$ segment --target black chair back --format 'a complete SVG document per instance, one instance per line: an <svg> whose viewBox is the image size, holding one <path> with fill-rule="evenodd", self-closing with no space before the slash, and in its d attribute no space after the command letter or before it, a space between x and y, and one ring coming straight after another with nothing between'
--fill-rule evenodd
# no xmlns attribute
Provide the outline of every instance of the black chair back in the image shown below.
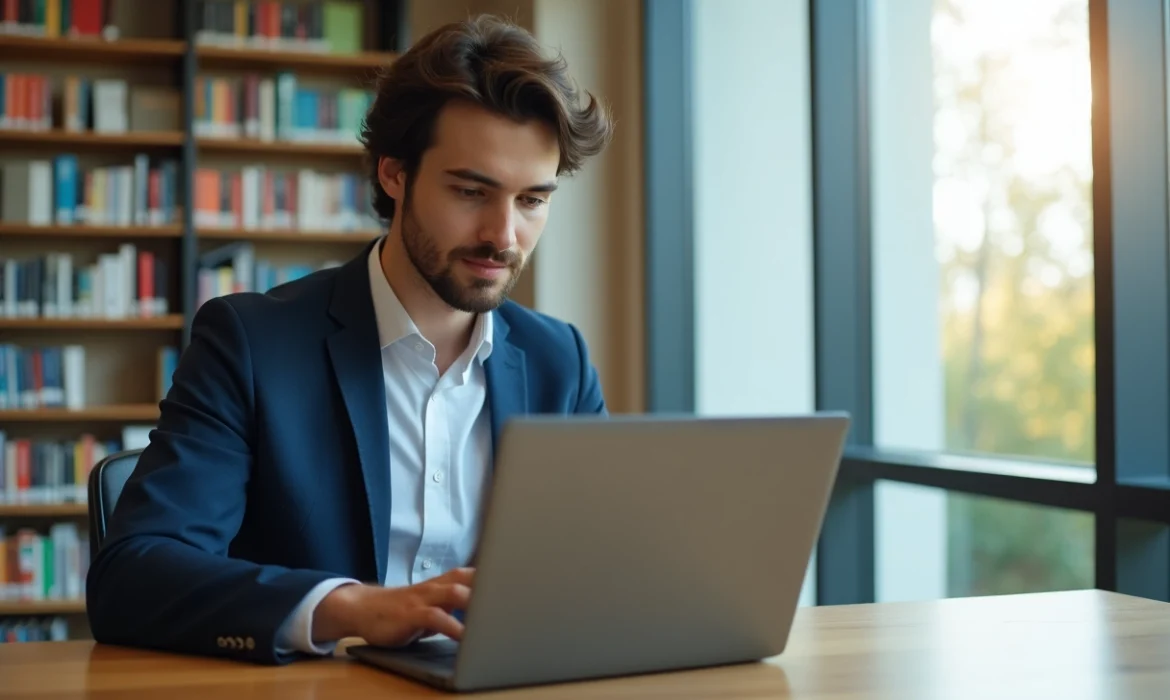
<svg viewBox="0 0 1170 700"><path fill-rule="evenodd" d="M105 537L108 519L113 512L125 484L133 472L142 449L133 449L113 453L96 463L90 472L87 487L90 549L90 558L95 557Z"/></svg>

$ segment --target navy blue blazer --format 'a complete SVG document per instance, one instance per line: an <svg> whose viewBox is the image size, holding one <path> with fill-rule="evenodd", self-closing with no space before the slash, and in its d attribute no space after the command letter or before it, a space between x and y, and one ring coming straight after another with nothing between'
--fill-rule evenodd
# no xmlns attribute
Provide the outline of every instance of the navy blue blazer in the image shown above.
<svg viewBox="0 0 1170 700"><path fill-rule="evenodd" d="M390 467L382 362L367 269L368 248L342 267L321 271L268 292L237 294L210 300L195 314L191 342L181 357L157 424L108 524L108 535L88 573L86 596L91 631L98 642L271 663L285 663L297 657L275 652L276 630L310 589L328 577L344 576L374 583L384 580L388 550ZM510 416L528 413L558 414L606 412L599 381L580 333L571 325L508 302L495 311L493 350L485 366L493 442Z"/></svg>

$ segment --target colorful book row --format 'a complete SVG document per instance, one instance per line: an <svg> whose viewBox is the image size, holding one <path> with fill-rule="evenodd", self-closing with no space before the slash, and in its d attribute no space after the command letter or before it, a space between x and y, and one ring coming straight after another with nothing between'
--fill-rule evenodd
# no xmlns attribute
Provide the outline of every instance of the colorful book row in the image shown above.
<svg viewBox="0 0 1170 700"><path fill-rule="evenodd" d="M355 88L311 88L299 86L297 77L292 72L281 72L274 79L252 74L237 78L198 76L194 90L193 120L196 135L223 138L248 138L269 142L274 140L313 143L357 144L363 121L373 99L373 92Z"/></svg>
<svg viewBox="0 0 1170 700"><path fill-rule="evenodd" d="M85 597L85 579L89 564L89 550L88 533L71 522L58 522L49 527L48 534L42 534L31 528L24 527L11 531L0 525L0 599L14 601L79 600Z"/></svg>
<svg viewBox="0 0 1170 700"><path fill-rule="evenodd" d="M61 154L50 160L36 160L5 163L0 171L0 221L37 225L68 225L79 224L121 226L138 225L164 225L178 222L182 210L178 202L179 162L171 158L154 162L145 154L137 154L131 164L81 170L76 154Z"/></svg>
<svg viewBox="0 0 1170 700"><path fill-rule="evenodd" d="M166 315L171 311L168 299L169 272L167 266L150 251L138 250L134 244L122 243L116 253L102 253L93 264L79 264L70 253L50 253L26 259L0 258L0 318L92 318L107 319L148 318Z"/></svg>
<svg viewBox="0 0 1170 700"><path fill-rule="evenodd" d="M201 0L197 10L196 41L200 44L241 47L258 47L336 53L352 53L360 50L363 31L363 8L361 2L285 2L261 0Z"/></svg>
<svg viewBox="0 0 1170 700"><path fill-rule="evenodd" d="M371 204L368 186L364 177L350 173L336 174L304 169L293 171L276 171L260 166L247 166L237 171L206 168L197 168L195 174L195 226L199 228L259 230L274 229L294 229L310 231L348 232L369 231L376 234L380 229Z"/></svg>
<svg viewBox="0 0 1170 700"><path fill-rule="evenodd" d="M93 465L107 456L122 449L120 442L115 440L98 441L92 434L83 434L78 440L66 441L36 440L25 438L9 439L4 431L0 431L0 504L22 505L39 504L87 503L86 484Z"/></svg>
<svg viewBox="0 0 1170 700"><path fill-rule="evenodd" d="M86 405L85 358L85 346L73 345L42 347L22 347L11 344L0 344L0 409L14 410L18 409L31 410L46 408L58 408L81 409Z"/></svg>
<svg viewBox="0 0 1170 700"><path fill-rule="evenodd" d="M102 30L106 4L101 0L0 0L0 34L10 34L47 37L70 37L99 36Z"/></svg>
<svg viewBox="0 0 1170 700"><path fill-rule="evenodd" d="M266 292L276 286L301 278L319 270L342 265L342 261L330 260L314 265L304 264L278 265L266 260L257 260L253 246L248 243L233 243L207 252L200 257L197 281L197 307L211 298L239 292Z"/></svg>

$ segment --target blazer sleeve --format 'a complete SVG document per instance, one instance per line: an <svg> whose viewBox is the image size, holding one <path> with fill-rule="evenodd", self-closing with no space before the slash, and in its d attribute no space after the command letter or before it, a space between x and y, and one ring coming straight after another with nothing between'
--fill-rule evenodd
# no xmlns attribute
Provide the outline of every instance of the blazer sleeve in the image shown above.
<svg viewBox="0 0 1170 700"><path fill-rule="evenodd" d="M201 307L194 320L192 338L173 376L172 387L160 405L161 417L107 525L107 536L90 567L86 583L87 611L93 637L99 642L268 663L285 663L297 657L276 651L277 630L309 591L335 574L262 565L228 557L228 549L242 522L252 461L254 402L252 368L245 332L237 312L226 299L213 299Z"/></svg>
<svg viewBox="0 0 1170 700"><path fill-rule="evenodd" d="M608 416L608 412L596 369L591 361L587 345L580 331L574 325L569 324L579 359L579 388L575 413L593 413Z"/></svg>

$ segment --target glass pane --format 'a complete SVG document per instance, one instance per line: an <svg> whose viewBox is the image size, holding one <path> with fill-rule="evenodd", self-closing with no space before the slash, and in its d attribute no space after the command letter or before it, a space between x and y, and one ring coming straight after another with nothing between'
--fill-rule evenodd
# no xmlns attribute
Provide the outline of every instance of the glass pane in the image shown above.
<svg viewBox="0 0 1170 700"><path fill-rule="evenodd" d="M874 270L876 441L886 447L998 454L1090 463L1094 454L1094 388L1091 125L1087 0L875 0L872 37Z"/></svg>
<svg viewBox="0 0 1170 700"><path fill-rule="evenodd" d="M695 0L691 25L693 123L695 354L695 412L700 415L771 415L809 412L815 408L812 278L811 143L809 73L808 4L759 0ZM815 550L800 595L801 606L815 603ZM768 89L760 89L759 75L741 68L746 65L770 66Z"/></svg>
<svg viewBox="0 0 1170 700"><path fill-rule="evenodd" d="M1094 587L1094 523L1093 514L950 492L937 488L878 481L875 494L875 518L876 596L878 601L913 600L1065 590L1085 589Z"/></svg>

